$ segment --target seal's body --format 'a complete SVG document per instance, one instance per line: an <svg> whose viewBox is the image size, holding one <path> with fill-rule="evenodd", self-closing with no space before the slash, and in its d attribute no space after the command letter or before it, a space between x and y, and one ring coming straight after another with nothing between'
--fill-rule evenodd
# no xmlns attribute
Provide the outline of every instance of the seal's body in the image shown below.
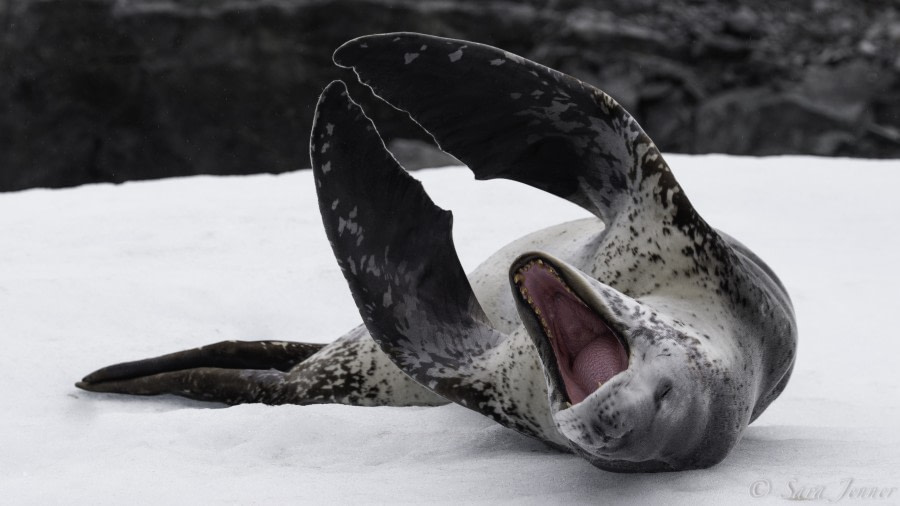
<svg viewBox="0 0 900 506"><path fill-rule="evenodd" d="M350 98L342 82L331 83L320 97L309 145L324 227L364 321L362 325L328 346L275 342L228 342L148 360L116 365L91 373L78 386L89 390L138 394L170 393L220 402L314 403L335 402L359 405L434 405L452 401L484 414L506 426L582 456L596 466L613 471L659 471L708 467L725 457L745 429L785 387L795 358L796 326L790 299L771 269L739 242L710 227L695 211L657 149L627 112L606 94L575 79L489 46L415 34L384 34L349 41L334 54L337 64L350 68L374 93L418 121L444 149L468 165L479 179L501 177L519 181L575 202L596 217L560 224L523 237L493 254L469 276L462 271L451 240L451 213L438 208L386 150L372 123Z"/></svg>

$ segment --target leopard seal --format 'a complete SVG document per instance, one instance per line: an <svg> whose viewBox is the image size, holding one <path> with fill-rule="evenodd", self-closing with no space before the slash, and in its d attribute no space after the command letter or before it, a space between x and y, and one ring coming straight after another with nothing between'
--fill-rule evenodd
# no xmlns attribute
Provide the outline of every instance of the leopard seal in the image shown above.
<svg viewBox="0 0 900 506"><path fill-rule="evenodd" d="M581 81L499 49L477 43L409 33L364 36L344 44L334 54L335 63L351 70L374 94L418 121L443 149L468 165L478 179L506 178L539 188L588 209L594 217L552 226L519 239L493 254L468 276L461 267L451 237L452 215L434 204L419 183L402 169L385 147L375 127L339 80L327 86L318 101L310 143L311 161L325 230L364 323L329 345L282 342L228 342L104 368L85 377L77 386L86 390L144 395L168 393L218 402L339 403L358 405L433 405L455 402L559 449L576 453L601 469L620 472L673 471L708 467L724 459L746 428L785 389L796 357L797 327L789 295L772 270L743 244L710 226L695 210L658 150L636 121L607 94Z"/></svg>

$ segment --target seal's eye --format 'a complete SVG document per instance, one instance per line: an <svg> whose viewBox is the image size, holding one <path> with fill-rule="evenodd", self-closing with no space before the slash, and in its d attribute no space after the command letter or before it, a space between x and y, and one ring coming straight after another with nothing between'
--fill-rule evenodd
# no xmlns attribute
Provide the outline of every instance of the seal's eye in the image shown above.
<svg viewBox="0 0 900 506"><path fill-rule="evenodd" d="M611 378L628 367L628 354L624 343L609 327L598 314L584 303L561 278L556 270L548 263L538 259L527 263L516 272L514 281L522 298L526 301L541 324L542 329L551 344L570 403L580 402Z"/></svg>

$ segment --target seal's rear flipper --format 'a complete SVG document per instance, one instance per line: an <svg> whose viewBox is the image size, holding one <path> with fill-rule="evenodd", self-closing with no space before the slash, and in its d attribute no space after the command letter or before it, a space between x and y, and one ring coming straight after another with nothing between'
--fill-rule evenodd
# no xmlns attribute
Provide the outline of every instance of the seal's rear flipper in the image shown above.
<svg viewBox="0 0 900 506"><path fill-rule="evenodd" d="M118 380L111 380L93 383L84 381L76 383L77 387L88 391L106 393L117 393L133 395L154 395L171 394L202 401L219 402L232 405L246 403L282 404L286 401L282 398L285 373L276 370L230 369L201 367Z"/></svg>
<svg viewBox="0 0 900 506"><path fill-rule="evenodd" d="M451 214L433 204L420 183L405 172L385 147L373 124L349 97L343 83L336 81L327 87L318 102L310 145L312 165L325 229L338 262L348 282L364 322L375 341L402 370L433 391L522 432L537 436L542 430L539 422L516 411L524 407L539 387L526 381L517 382L516 370L497 368L492 360L502 349L508 337L492 328L460 265L451 236ZM539 365L522 363L522 368Z"/></svg>
<svg viewBox="0 0 900 506"><path fill-rule="evenodd" d="M144 395L173 394L199 400L214 401L232 404L247 402L278 403L278 390L283 374L321 349L325 345L279 341L226 341L206 346L153 358L117 364L100 369L88 375L75 386L88 391Z"/></svg>
<svg viewBox="0 0 900 506"><path fill-rule="evenodd" d="M334 62L354 70L362 83L394 107L406 112L432 135L440 147L468 165L479 179L504 178L519 181L560 196L585 208L610 225L620 212L651 208L654 201L660 211L684 222L695 220L693 210L652 141L629 114L607 94L572 77L491 46L413 33L395 33L361 37L347 42L334 53ZM643 201L629 209L625 206L637 199Z"/></svg>

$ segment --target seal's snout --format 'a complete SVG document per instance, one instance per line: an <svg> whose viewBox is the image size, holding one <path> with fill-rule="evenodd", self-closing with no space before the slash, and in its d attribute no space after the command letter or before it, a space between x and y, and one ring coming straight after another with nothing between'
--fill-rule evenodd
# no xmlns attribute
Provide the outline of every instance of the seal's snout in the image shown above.
<svg viewBox="0 0 900 506"><path fill-rule="evenodd" d="M568 403L578 404L616 375L628 368L628 346L610 327L599 313L588 305L565 280L557 267L541 258L534 258L516 267L513 273L513 283L518 293L521 305L526 305L534 321L539 322L539 331L553 356L548 365L554 367Z"/></svg>

